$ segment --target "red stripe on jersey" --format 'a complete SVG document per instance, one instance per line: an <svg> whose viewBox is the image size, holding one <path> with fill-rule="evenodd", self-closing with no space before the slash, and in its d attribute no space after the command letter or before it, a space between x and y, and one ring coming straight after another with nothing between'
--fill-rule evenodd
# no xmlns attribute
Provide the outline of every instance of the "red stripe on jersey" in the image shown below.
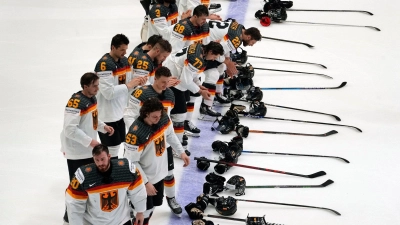
<svg viewBox="0 0 400 225"><path fill-rule="evenodd" d="M84 200L88 198L88 194L84 191L75 190L69 185L66 191L72 198L77 199Z"/></svg>
<svg viewBox="0 0 400 225"><path fill-rule="evenodd" d="M81 116L90 112L97 109L97 103L91 105L87 108L85 109L87 110L81 110L80 116L81 114Z"/></svg>

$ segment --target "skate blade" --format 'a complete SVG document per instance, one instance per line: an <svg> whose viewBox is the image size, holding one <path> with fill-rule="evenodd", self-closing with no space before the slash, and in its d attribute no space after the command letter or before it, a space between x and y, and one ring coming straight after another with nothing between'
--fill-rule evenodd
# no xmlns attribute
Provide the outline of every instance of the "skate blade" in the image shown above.
<svg viewBox="0 0 400 225"><path fill-rule="evenodd" d="M200 137L200 134L198 133L193 133L189 131L186 131L185 129L184 133L186 136L195 137Z"/></svg>
<svg viewBox="0 0 400 225"><path fill-rule="evenodd" d="M222 10L221 6L220 8L212 9L209 10L209 14L213 14Z"/></svg>
<svg viewBox="0 0 400 225"><path fill-rule="evenodd" d="M216 118L217 118L219 117L214 117L206 115L201 115L197 118L200 120L207 121L211 121L212 122L216 120Z"/></svg>

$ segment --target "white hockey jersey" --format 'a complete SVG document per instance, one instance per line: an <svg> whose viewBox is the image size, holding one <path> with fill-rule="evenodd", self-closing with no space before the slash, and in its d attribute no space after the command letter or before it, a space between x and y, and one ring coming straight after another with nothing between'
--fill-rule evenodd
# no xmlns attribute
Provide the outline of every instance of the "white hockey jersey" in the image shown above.
<svg viewBox="0 0 400 225"><path fill-rule="evenodd" d="M129 90L125 84L129 82L132 78L132 71L130 66L126 57L122 58L117 62L107 53L99 60L95 67L95 71L99 77L99 91L97 95L99 106L98 108L99 112L99 119L105 122L114 122L119 120L123 117L123 113L128 101L129 92L134 90Z"/></svg>
<svg viewBox="0 0 400 225"><path fill-rule="evenodd" d="M82 92L77 92L72 95L65 108L63 129L60 136L61 140L61 151L64 152L67 159L84 159L92 157L92 148L90 144L93 139L97 141L97 130L103 133L107 132L104 129L105 124L99 119L97 107L97 101L95 95L91 98L86 97Z"/></svg>
<svg viewBox="0 0 400 225"><path fill-rule="evenodd" d="M147 38L148 38L154 35L161 35L165 40L169 40L173 27L178 21L178 9L176 5L177 4L172 4L168 7L163 4L154 4L149 13L148 28Z"/></svg>

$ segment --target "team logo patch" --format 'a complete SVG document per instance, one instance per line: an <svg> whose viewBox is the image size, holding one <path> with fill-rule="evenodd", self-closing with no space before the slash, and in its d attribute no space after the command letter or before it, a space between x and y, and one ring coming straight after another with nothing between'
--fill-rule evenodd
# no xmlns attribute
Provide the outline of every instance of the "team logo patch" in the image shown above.
<svg viewBox="0 0 400 225"><path fill-rule="evenodd" d="M101 59L106 60L109 58L106 56L105 56Z"/></svg>
<svg viewBox="0 0 400 225"><path fill-rule="evenodd" d="M75 97L80 98L80 94L75 94Z"/></svg>
<svg viewBox="0 0 400 225"><path fill-rule="evenodd" d="M138 126L136 124L133 129L133 131L137 131L138 130Z"/></svg>
<svg viewBox="0 0 400 225"><path fill-rule="evenodd" d="M136 55L139 55L139 51L136 51L132 54Z"/></svg>
<svg viewBox="0 0 400 225"><path fill-rule="evenodd" d="M147 86L143 86L142 89L147 89L148 87Z"/></svg>
<svg viewBox="0 0 400 225"><path fill-rule="evenodd" d="M143 59L147 59L147 56L143 55L142 58Z"/></svg>
<svg viewBox="0 0 400 225"><path fill-rule="evenodd" d="M187 21L183 21L182 24L185 24L183 25L187 24Z"/></svg>
<svg viewBox="0 0 400 225"><path fill-rule="evenodd" d="M161 135L161 136L155 139L154 142L155 146L156 156L162 156L165 150L166 144L165 146L165 142L164 135Z"/></svg>
<svg viewBox="0 0 400 225"><path fill-rule="evenodd" d="M93 128L95 130L97 130L98 126L98 111L97 109L93 111L92 112Z"/></svg>
<svg viewBox="0 0 400 225"><path fill-rule="evenodd" d="M92 171L92 168L90 167L86 167L85 170L87 173L88 173Z"/></svg>
<svg viewBox="0 0 400 225"><path fill-rule="evenodd" d="M102 211L109 212L113 211L114 209L118 208L119 204L118 195L118 190L110 190L112 191L108 191L101 193L100 194L100 204Z"/></svg>
<svg viewBox="0 0 400 225"><path fill-rule="evenodd" d="M124 166L124 164L125 164L123 160L119 160L118 163L119 166Z"/></svg>

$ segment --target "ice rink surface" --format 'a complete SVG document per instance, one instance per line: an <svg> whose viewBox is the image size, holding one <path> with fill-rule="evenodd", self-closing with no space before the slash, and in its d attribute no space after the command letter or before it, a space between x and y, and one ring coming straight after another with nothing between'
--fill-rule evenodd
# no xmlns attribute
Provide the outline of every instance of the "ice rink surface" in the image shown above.
<svg viewBox="0 0 400 225"><path fill-rule="evenodd" d="M283 152L339 156L350 160L350 165L336 159L283 156L272 156L243 153L238 163L303 174L309 174L322 170L328 174L319 178L309 179L235 167L231 168L224 176L242 175L249 185L300 184L320 184L330 178L336 182L327 188L299 189L246 189L246 195L235 198L308 205L330 208L340 212L342 217L323 210L238 202L238 210L232 217L245 218L249 212L251 216L266 216L266 221L289 225L353 225L400 224L399 164L400 106L399 72L400 66L400 18L398 14L400 3L396 1L345 0L297 0L292 9L354 9L371 11L374 15L352 13L288 12L288 20L373 26L380 28L381 32L368 28L292 24L285 23L262 27L254 16L255 11L262 8L262 1L250 1L247 8L241 6L241 0L234 2L222 0L221 17L226 18L228 7L244 15L242 23L247 27L257 26L264 36L305 42L315 46L312 50L306 46L266 40L246 49L250 55L280 58L319 63L325 65L328 69L310 65L249 58L249 62L256 67L323 73L333 77L329 79L313 75L303 75L256 70L254 81L259 87L314 87L337 86L344 81L349 82L343 89L332 90L264 91L263 102L335 114L341 118L341 123L327 116L269 107L267 116L353 125L362 129L362 133L350 128L247 118L241 118L241 123L255 130L263 130L308 133L323 133L336 129L339 133L329 137L309 137L251 133L244 143L244 150L275 152ZM64 211L64 191L68 184L67 163L59 150L64 108L71 94L80 90L79 79L85 72L93 71L96 63L104 53L108 52L111 39L116 33L123 33L130 38L129 52L140 42L139 35L144 13L139 1L97 1L1 0L0 5L0 72L1 76L0 143L0 188L1 198L0 224L61 224ZM202 138L189 140L192 156L202 156L203 152L214 158L210 145L213 140L230 140L234 135L211 134L209 122L196 121L202 132ZM183 207L201 193L201 188L190 182L180 182L185 172L177 159L175 172L180 203ZM185 213L180 220L174 219L165 204L157 208L151 220L151 224L190 224ZM215 224L241 224L226 220L212 219ZM204 183L205 172L196 172L199 176L191 178ZM205 213L217 215L216 210L209 206ZM192 197L180 197L187 189ZM207 172L213 172L213 164ZM219 108L223 113L227 108ZM195 169L193 160L191 170ZM227 195L233 192L222 192Z"/></svg>

